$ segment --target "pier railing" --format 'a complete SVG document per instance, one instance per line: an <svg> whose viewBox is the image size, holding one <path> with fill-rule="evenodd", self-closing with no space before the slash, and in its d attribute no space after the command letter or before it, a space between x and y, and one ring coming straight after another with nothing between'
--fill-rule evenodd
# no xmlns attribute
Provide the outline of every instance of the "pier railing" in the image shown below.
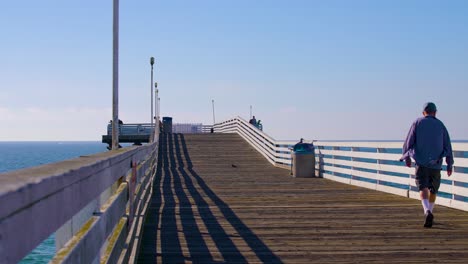
<svg viewBox="0 0 468 264"><path fill-rule="evenodd" d="M156 124L144 123L135 123L133 124L120 124L119 127L119 134L122 135L150 135L153 131ZM107 127L107 135L112 135L112 124L108 124Z"/></svg>
<svg viewBox="0 0 468 264"><path fill-rule="evenodd" d="M273 165L285 168L289 168L291 163L291 153L289 148L294 144L298 142L298 140L275 140L265 133L240 117L237 117L214 125L214 133L237 133L253 146L258 151Z"/></svg>
<svg viewBox="0 0 468 264"><path fill-rule="evenodd" d="M138 247L142 221L146 211L148 198L151 194L152 179L157 165L158 141L142 146L135 146L89 156L83 156L76 159L0 174L0 263L16 263L20 260L46 238L55 233L57 253L51 263L126 263L135 257Z"/></svg>
<svg viewBox="0 0 468 264"><path fill-rule="evenodd" d="M407 168L403 162L398 162L401 155L403 142L364 142L354 141L350 142L322 141L314 141L316 165L316 175L332 180L413 198L420 198L414 179L414 168ZM276 166L289 169L291 165L291 147L299 141L281 140L275 140L240 117L237 117L214 125L215 133L237 133L262 154L271 163ZM453 174L449 178L443 170L437 203L450 207L468 211L468 143L452 143L455 159Z"/></svg>
<svg viewBox="0 0 468 264"><path fill-rule="evenodd" d="M130 124L119 124L119 132L121 136L150 135L154 129L155 124L151 125L150 123L134 123ZM213 125L204 125L201 123L173 123L172 126L172 133L209 133ZM112 135L112 124L107 124L107 135Z"/></svg>

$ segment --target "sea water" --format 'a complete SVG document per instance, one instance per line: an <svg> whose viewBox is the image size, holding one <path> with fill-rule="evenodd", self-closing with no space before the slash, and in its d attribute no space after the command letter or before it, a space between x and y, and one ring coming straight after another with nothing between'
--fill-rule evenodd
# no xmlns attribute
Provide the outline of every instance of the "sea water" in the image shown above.
<svg viewBox="0 0 468 264"><path fill-rule="evenodd" d="M0 173L15 170L32 167L44 164L51 163L76 158L82 155L88 155L107 151L107 145L99 142L0 142ZM48 263L56 253L54 234L52 234L20 262L24 264Z"/></svg>

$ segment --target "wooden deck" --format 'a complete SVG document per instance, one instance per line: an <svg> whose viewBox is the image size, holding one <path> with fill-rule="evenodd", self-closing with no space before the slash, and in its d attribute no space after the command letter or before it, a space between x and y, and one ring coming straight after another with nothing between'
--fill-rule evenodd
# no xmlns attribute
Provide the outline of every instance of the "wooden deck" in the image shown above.
<svg viewBox="0 0 468 264"><path fill-rule="evenodd" d="M240 137L232 134L216 134L186 135L177 134L162 138L159 166L153 187L153 196L147 215L138 259L139 263L387 263L468 263L468 212L437 206L434 211L435 223L431 229L423 228L423 211L419 201L317 178L305 179L292 178L287 170L274 167Z"/></svg>

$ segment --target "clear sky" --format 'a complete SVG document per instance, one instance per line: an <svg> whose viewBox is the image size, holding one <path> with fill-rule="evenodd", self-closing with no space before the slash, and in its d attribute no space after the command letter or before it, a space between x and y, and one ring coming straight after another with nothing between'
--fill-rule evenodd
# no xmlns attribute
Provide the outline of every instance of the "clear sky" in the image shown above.
<svg viewBox="0 0 468 264"><path fill-rule="evenodd" d="M439 109L438 117L445 123L453 139L468 139L468 1L391 0L385 1L290 0L286 1L258 0L136 1L120 0L120 117L125 123L150 122L150 56L156 57L155 80L159 82L162 116L173 116L175 122L195 122L212 123L211 100L215 100L216 122L240 115L248 120L251 104L255 116L263 122L266 132L276 139L347 139L404 139L412 121L420 115L425 101L434 101ZM82 0L78 1L42 0L6 1L0 2L0 140L99 140L112 114L112 0Z"/></svg>

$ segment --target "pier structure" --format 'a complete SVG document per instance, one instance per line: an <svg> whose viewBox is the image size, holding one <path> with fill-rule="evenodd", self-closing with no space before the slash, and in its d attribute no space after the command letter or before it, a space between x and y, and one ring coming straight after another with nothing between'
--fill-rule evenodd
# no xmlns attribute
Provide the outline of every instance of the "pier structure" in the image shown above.
<svg viewBox="0 0 468 264"><path fill-rule="evenodd" d="M214 124L212 133L159 133L159 129L155 129L154 140L145 145L128 147L66 161L0 174L0 263L16 263L54 232L58 251L51 263L428 263L465 263L468 258L468 143L453 143L455 162L453 175L449 178L442 172L442 182L435 212L435 225L431 228L423 228L423 214L414 180L414 170L399 162L402 142L362 142L314 141L316 166L315 177L295 178L290 175L291 148L298 140L276 140L239 117Z"/></svg>

